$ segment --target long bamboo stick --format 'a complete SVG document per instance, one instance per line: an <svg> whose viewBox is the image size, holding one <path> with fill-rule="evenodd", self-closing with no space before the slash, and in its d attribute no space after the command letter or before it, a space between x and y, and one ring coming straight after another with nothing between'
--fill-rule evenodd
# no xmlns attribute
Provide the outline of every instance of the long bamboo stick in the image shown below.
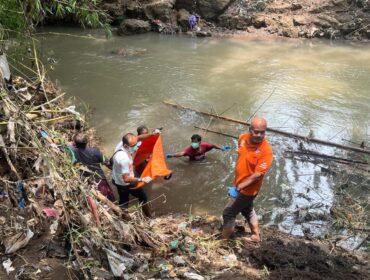
<svg viewBox="0 0 370 280"><path fill-rule="evenodd" d="M323 140L315 138L312 138L297 134L291 133L284 131L276 129L271 128L267 128L267 131L271 132L285 136L304 140L305 141L319 144L338 148L366 154L370 154L370 150L367 150L359 148L344 145ZM232 122L245 125L250 126L250 123L237 119L220 116L215 115L211 113L201 111L166 101L163 101L164 104L180 109L184 110L188 110L194 112L207 116L217 118L223 120ZM211 132L217 133L222 135L222 133L214 131L208 130ZM205 129L204 127L200 129Z"/></svg>

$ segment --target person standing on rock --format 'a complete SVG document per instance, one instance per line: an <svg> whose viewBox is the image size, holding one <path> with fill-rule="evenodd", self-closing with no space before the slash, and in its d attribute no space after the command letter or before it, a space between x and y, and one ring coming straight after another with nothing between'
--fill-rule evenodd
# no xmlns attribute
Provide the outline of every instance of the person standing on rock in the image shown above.
<svg viewBox="0 0 370 280"><path fill-rule="evenodd" d="M150 208L148 204L148 199L146 194L143 188L135 188L139 182L143 182L147 184L151 182L153 178L147 177L142 178L135 176L134 171L133 160L133 156L136 152L138 148L138 137L131 133L128 133L123 136L122 141L122 146L117 146L117 147L113 155L112 182L117 188L119 196L119 205L123 208L128 208L129 198L130 194L136 197L142 205L142 209L144 213L147 217L152 217L151 213Z"/></svg>
<svg viewBox="0 0 370 280"><path fill-rule="evenodd" d="M270 167L273 161L273 153L272 148L265 138L265 133L267 126L266 119L259 117L252 119L250 129L248 133L240 134L238 142L238 157L236 166L234 186L229 187L228 193L230 197L234 198L234 201L223 210L223 218L224 221L222 235L222 239L229 239L234 232L235 220L237 215L241 213L249 224L251 231L251 236L245 239L246 241L259 242L261 241L259 226L257 216L253 207L253 203L255 198L259 192L263 181L264 175Z"/></svg>
<svg viewBox="0 0 370 280"><path fill-rule="evenodd" d="M197 24L197 17L194 15L190 15L188 19L189 27L189 28L192 32L193 30Z"/></svg>

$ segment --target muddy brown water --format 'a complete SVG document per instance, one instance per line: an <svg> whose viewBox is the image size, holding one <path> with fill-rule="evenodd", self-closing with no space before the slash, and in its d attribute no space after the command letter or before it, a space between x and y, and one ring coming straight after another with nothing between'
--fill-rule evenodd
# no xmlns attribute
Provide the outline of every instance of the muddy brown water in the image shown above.
<svg viewBox="0 0 370 280"><path fill-rule="evenodd" d="M154 201L156 213L179 212L198 214L206 213L220 215L227 200L226 186L232 184L236 155L236 140L209 133L205 134L193 126L208 126L213 129L237 135L247 129L243 126L209 119L193 113L180 111L162 104L162 100L170 100L183 105L229 117L246 120L258 109L270 93L275 92L257 112L267 118L270 127L305 135L313 135L318 138L344 144L353 145L342 139L360 143L364 140L369 146L370 126L370 47L366 45L355 45L318 41L262 41L233 38L210 38L202 39L183 36L168 36L149 34L126 37L116 37L106 40L101 32L64 28L43 31L68 33L68 36L51 34L40 36L44 57L56 59L47 65L55 70L49 72L69 95L76 97L75 103L82 101L93 111L91 124L96 127L103 140L105 150L109 155L124 132L134 132L137 126L145 124L151 128L163 127L163 139L165 151L170 153L180 151L189 145L192 133L200 133L205 141L221 145L226 144L233 146L229 152L211 151L203 162L190 162L185 159L168 159L168 165L173 171L173 177L170 181L158 180L147 190L153 200L163 194L166 198L161 197ZM325 233L328 221L324 218L298 224L294 213L297 208L317 206L324 216L328 215L330 208L336 197L337 179L322 172L321 166L284 158L283 151L288 148L297 149L297 141L269 133L267 137L272 144L275 152L275 161L265 180L262 190L255 202L265 224L275 223L284 231L300 235L307 229L320 235ZM367 186L355 184L347 190L355 196L369 195ZM347 156L345 152L317 145L306 147L338 156ZM123 55L116 55L111 52L123 48L128 51ZM98 39L89 39L69 35L90 35Z"/></svg>

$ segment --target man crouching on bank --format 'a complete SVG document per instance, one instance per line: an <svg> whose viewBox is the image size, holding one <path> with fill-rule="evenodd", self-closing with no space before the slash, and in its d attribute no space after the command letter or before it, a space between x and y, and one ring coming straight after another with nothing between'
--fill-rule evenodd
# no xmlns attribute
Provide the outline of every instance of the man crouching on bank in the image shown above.
<svg viewBox="0 0 370 280"><path fill-rule="evenodd" d="M226 207L223 213L223 218L224 222L222 234L222 239L229 239L234 232L235 220L237 215L240 213L244 216L250 227L251 231L251 236L245 239L248 241L257 242L261 241L260 233L257 216L253 207L253 202L261 187L264 175L272 164L273 158L273 152L271 146L265 138L265 133L267 125L265 118L256 117L252 119L249 132L240 135L238 142L238 157L236 165L235 178L235 182L233 187L229 187L229 195L235 199L231 204Z"/></svg>

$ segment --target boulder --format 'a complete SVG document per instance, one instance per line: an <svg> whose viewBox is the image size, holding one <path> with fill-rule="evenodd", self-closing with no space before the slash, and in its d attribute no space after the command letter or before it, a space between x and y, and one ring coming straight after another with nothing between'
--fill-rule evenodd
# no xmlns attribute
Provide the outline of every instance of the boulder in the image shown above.
<svg viewBox="0 0 370 280"><path fill-rule="evenodd" d="M175 0L163 0L159 1L155 0L157 1L151 1L147 4L143 4L145 14L148 19L156 20L158 19L164 22L170 21L173 8L174 8Z"/></svg>
<svg viewBox="0 0 370 280"><path fill-rule="evenodd" d="M175 7L177 10L183 9L194 12L196 9L196 0L176 0Z"/></svg>
<svg viewBox="0 0 370 280"><path fill-rule="evenodd" d="M297 3L292 3L291 6L291 10L294 11L299 10L303 8L301 4Z"/></svg>
<svg viewBox="0 0 370 280"><path fill-rule="evenodd" d="M252 18L252 23L254 27L258 28L267 27L266 20L264 15L256 15L256 16Z"/></svg>
<svg viewBox="0 0 370 280"><path fill-rule="evenodd" d="M113 3L109 3L105 2L106 3L102 4L101 8L104 10L114 19L121 17L123 17L124 13L124 9L122 4L118 2Z"/></svg>
<svg viewBox="0 0 370 280"><path fill-rule="evenodd" d="M232 29L245 30L251 25L252 21L251 17L246 15L238 15L226 14L222 14L218 19L219 25L228 29Z"/></svg>
<svg viewBox="0 0 370 280"><path fill-rule="evenodd" d="M297 15L293 17L293 22L294 26L300 26L309 24L311 22L310 18L306 17L308 16L301 15Z"/></svg>
<svg viewBox="0 0 370 280"><path fill-rule="evenodd" d="M354 32L358 27L357 28L356 23L352 22L347 22L349 23L344 23L339 26L340 33L343 35L347 35Z"/></svg>
<svg viewBox="0 0 370 280"><path fill-rule="evenodd" d="M215 19L225 11L230 4L234 2L234 0L211 0L213 1L205 0L198 0L197 3L197 10L201 16L207 20L213 20Z"/></svg>
<svg viewBox="0 0 370 280"><path fill-rule="evenodd" d="M147 19L145 13L143 6L138 2L134 1L127 1L129 2L125 4L125 16L129 18L143 19Z"/></svg>
<svg viewBox="0 0 370 280"><path fill-rule="evenodd" d="M186 31L188 28L188 21L190 14L188 11L184 9L180 9L177 14L177 21L179 25L182 29L182 30Z"/></svg>
<svg viewBox="0 0 370 280"><path fill-rule="evenodd" d="M151 26L149 22L148 21L133 19L125 19L121 24L118 29L118 35L128 35L144 33L151 31Z"/></svg>
<svg viewBox="0 0 370 280"><path fill-rule="evenodd" d="M195 33L196 36L199 37L211 37L212 35L210 32L201 30L197 30Z"/></svg>

